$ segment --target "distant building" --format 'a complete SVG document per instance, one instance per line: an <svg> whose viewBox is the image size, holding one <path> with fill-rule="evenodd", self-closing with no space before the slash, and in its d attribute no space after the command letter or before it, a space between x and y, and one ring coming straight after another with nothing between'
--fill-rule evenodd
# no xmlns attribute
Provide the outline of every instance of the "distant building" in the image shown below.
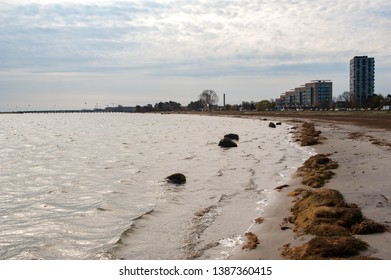
<svg viewBox="0 0 391 280"><path fill-rule="evenodd" d="M286 108L286 96L285 94L281 94L279 98L276 98L275 102L275 106L277 110L282 110Z"/></svg>
<svg viewBox="0 0 391 280"><path fill-rule="evenodd" d="M350 93L354 102L356 106L363 107L367 104L368 99L374 95L375 73L375 62L373 58L366 56L356 56L350 60Z"/></svg>
<svg viewBox="0 0 391 280"><path fill-rule="evenodd" d="M287 91L280 96L280 98L277 98L275 106L277 110L286 109L308 109L319 108L323 109L330 108L332 104L332 89L333 83L329 80L314 80L304 85L297 87L293 90Z"/></svg>
<svg viewBox="0 0 391 280"><path fill-rule="evenodd" d="M295 87L295 108L298 109L303 109L301 108L305 107L305 86Z"/></svg>
<svg viewBox="0 0 391 280"><path fill-rule="evenodd" d="M288 91L286 92L285 93L285 104L287 108L291 109L295 108L295 91Z"/></svg>
<svg viewBox="0 0 391 280"><path fill-rule="evenodd" d="M328 80L314 80L309 83L305 83L305 92L304 103L305 101L304 107L309 108L327 108L331 107L332 103L332 82Z"/></svg>

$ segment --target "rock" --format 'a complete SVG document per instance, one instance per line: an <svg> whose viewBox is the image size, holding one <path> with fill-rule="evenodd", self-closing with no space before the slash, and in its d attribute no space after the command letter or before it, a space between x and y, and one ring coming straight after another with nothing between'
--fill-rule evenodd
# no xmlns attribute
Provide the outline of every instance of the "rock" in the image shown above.
<svg viewBox="0 0 391 280"><path fill-rule="evenodd" d="M176 173L171 175L167 177L166 176L166 180L170 183L177 184L184 184L186 183L186 179L185 175L184 175L181 173Z"/></svg>
<svg viewBox="0 0 391 280"><path fill-rule="evenodd" d="M272 122L270 122L269 125L269 127L274 128L276 128L276 125Z"/></svg>
<svg viewBox="0 0 391 280"><path fill-rule="evenodd" d="M218 146L223 147L229 148L233 147L237 147L237 144L230 139L231 138L225 137L219 142Z"/></svg>
<svg viewBox="0 0 391 280"><path fill-rule="evenodd" d="M282 123L281 122L277 122L276 125L282 125Z"/></svg>
<svg viewBox="0 0 391 280"><path fill-rule="evenodd" d="M227 134L223 137L225 138L226 137L232 140L236 140L239 141L239 135L237 134L229 133L231 134Z"/></svg>

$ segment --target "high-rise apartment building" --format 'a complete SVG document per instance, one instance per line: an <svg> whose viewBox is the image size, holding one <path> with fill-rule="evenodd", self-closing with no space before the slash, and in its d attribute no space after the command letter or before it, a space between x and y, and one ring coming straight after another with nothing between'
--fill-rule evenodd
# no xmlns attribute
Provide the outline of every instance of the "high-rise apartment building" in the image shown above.
<svg viewBox="0 0 391 280"><path fill-rule="evenodd" d="M375 73L375 64L374 59L367 56L356 56L350 60L350 92L352 99L356 106L363 107L365 106L369 98L374 95Z"/></svg>

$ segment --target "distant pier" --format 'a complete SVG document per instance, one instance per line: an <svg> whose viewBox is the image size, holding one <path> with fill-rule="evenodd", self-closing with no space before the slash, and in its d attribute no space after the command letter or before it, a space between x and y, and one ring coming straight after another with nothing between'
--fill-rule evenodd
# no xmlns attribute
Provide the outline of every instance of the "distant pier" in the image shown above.
<svg viewBox="0 0 391 280"><path fill-rule="evenodd" d="M117 107L110 107L103 109L91 109L69 110L24 110L16 111L4 112L0 112L0 114L62 114L83 113L134 113L135 111L134 107L124 107L121 106Z"/></svg>

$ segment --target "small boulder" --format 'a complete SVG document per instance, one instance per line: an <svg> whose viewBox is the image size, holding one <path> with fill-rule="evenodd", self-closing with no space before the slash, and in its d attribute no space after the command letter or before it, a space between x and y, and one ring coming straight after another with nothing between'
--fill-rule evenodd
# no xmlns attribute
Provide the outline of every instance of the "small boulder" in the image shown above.
<svg viewBox="0 0 391 280"><path fill-rule="evenodd" d="M277 122L276 125L282 125L282 123L281 122Z"/></svg>
<svg viewBox="0 0 391 280"><path fill-rule="evenodd" d="M276 128L276 125L272 122L270 122L269 125L269 127L274 128Z"/></svg>
<svg viewBox="0 0 391 280"><path fill-rule="evenodd" d="M227 148L236 147L237 147L237 144L230 139L231 138L225 137L219 142L218 146Z"/></svg>
<svg viewBox="0 0 391 280"><path fill-rule="evenodd" d="M225 138L226 137L232 140L236 140L239 141L239 135L237 134L229 133L231 134L227 134L223 137Z"/></svg>
<svg viewBox="0 0 391 280"><path fill-rule="evenodd" d="M173 174L165 178L169 183L178 184L184 184L186 183L186 179L185 175L184 175L181 173L176 173L174 174Z"/></svg>

